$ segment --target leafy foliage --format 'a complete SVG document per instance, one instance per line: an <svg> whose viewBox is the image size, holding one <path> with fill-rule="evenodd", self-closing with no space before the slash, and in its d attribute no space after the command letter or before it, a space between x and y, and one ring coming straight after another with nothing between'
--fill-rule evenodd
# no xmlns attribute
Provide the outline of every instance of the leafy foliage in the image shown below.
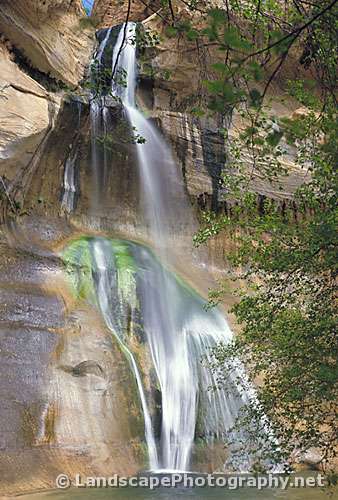
<svg viewBox="0 0 338 500"><path fill-rule="evenodd" d="M271 459L280 462L283 458L290 465L300 453L316 449L322 466L329 469L338 450L337 419L338 348L336 339L337 225L337 153L336 78L337 56L336 32L337 28L337 3L332 1L308 2L297 0L282 3L271 0L254 0L245 3L229 0L224 9L212 8L203 12L207 23L203 29L187 28L187 33L193 31L200 45L212 44L225 57L211 66L215 74L204 81L208 97L207 103L191 110L197 117L206 114L232 115L237 112L245 125L231 141L223 130L228 147L227 157L222 178L222 187L231 210L227 215L204 213L201 229L194 239L198 246L223 231L233 240L234 251L228 257L234 280L244 279L247 287L239 293L239 300L233 310L242 329L231 345L221 345L213 351L214 361L210 369L224 368L223 384L238 357L245 364L249 379L257 388L257 402L246 407L236 426L247 426L260 442L267 430L262 424L268 416L275 439L270 440ZM274 116L269 105L269 89L288 60L299 65L301 77L287 84L286 92L307 108L300 115L282 119ZM294 194L292 201L281 204L265 198L257 209L257 198L252 182L257 176L281 192L288 173L282 157L291 148L304 181ZM221 283L219 289L210 292L211 306L221 301L226 285ZM176 36L178 27L174 25L166 30L167 36ZM311 69L311 79L306 76Z"/></svg>
<svg viewBox="0 0 338 500"><path fill-rule="evenodd" d="M137 24L136 27L135 37L131 41L132 44L137 46L138 50L141 50L147 48L151 48L156 46L160 43L160 39L159 34L155 31L145 27L141 24Z"/></svg>
<svg viewBox="0 0 338 500"><path fill-rule="evenodd" d="M122 118L117 120L116 121L116 125L113 131L111 131L97 137L96 140L98 143L108 150L115 151L115 147L120 144L143 144L146 142L145 138L140 135L135 127L131 129L128 121Z"/></svg>

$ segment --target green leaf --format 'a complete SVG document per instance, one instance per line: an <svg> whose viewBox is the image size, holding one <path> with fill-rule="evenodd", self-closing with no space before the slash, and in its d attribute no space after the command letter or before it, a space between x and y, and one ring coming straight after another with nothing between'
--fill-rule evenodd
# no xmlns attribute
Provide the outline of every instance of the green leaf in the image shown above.
<svg viewBox="0 0 338 500"><path fill-rule="evenodd" d="M214 97L216 98L211 99L208 104L208 108L212 111L218 112L223 114L226 108L226 107L223 99L221 99Z"/></svg>
<svg viewBox="0 0 338 500"><path fill-rule="evenodd" d="M245 94L244 91L235 89L233 85L226 81L221 80L207 81L209 80L203 82L208 89L210 93L217 95L223 100L223 106L228 104L232 104L236 102Z"/></svg>
<svg viewBox="0 0 338 500"><path fill-rule="evenodd" d="M212 19L215 24L220 25L226 23L228 20L227 12L225 10L217 8L212 8L214 9L209 10L208 14Z"/></svg>
<svg viewBox="0 0 338 500"><path fill-rule="evenodd" d="M210 93L215 94L221 94L224 92L225 84L223 80L212 80L214 81L208 80L204 80L203 83L208 89Z"/></svg>
<svg viewBox="0 0 338 500"><path fill-rule="evenodd" d="M167 26L165 30L165 33L168 38L175 38L177 35L178 31L175 27L171 26Z"/></svg>
<svg viewBox="0 0 338 500"><path fill-rule="evenodd" d="M281 139L283 136L283 132L281 131L274 131L273 133L269 134L266 138L267 143L273 147L276 147L279 143Z"/></svg>
<svg viewBox="0 0 338 500"><path fill-rule="evenodd" d="M215 70L215 71L224 75L226 75L230 74L230 71L227 65L226 64L217 62L211 65L211 68Z"/></svg>
<svg viewBox="0 0 338 500"><path fill-rule="evenodd" d="M191 113L196 116L199 117L204 116L205 114L205 113L202 109L198 107L195 107L191 109Z"/></svg>
<svg viewBox="0 0 338 500"><path fill-rule="evenodd" d="M199 32L198 31L193 29L189 29L186 33L187 39L191 41L192 41L196 40L199 36Z"/></svg>
<svg viewBox="0 0 338 500"><path fill-rule="evenodd" d="M206 35L208 37L209 41L213 41L217 40L217 30L213 27L209 27L204 29L203 29L201 33L204 35Z"/></svg>
<svg viewBox="0 0 338 500"><path fill-rule="evenodd" d="M258 107L260 106L262 101L262 97L260 92L258 89L254 88L252 89L251 89L249 93L250 101L250 105L252 105L254 107Z"/></svg>
<svg viewBox="0 0 338 500"><path fill-rule="evenodd" d="M171 71L167 69L164 70L162 75L165 80L169 80L171 76Z"/></svg>
<svg viewBox="0 0 338 500"><path fill-rule="evenodd" d="M255 81L261 81L263 78L263 71L260 65L256 62L249 62L247 66L252 74Z"/></svg>
<svg viewBox="0 0 338 500"><path fill-rule="evenodd" d="M231 26L224 32L223 38L226 45L232 48L240 49L245 50L249 50L252 46L250 42L242 37L237 29Z"/></svg>

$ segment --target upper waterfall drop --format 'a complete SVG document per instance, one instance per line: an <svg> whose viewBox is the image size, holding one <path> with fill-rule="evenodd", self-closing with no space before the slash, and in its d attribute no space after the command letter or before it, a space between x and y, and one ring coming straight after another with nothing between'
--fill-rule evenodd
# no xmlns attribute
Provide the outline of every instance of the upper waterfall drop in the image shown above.
<svg viewBox="0 0 338 500"><path fill-rule="evenodd" d="M136 57L136 23L130 22L126 24L123 24L119 32L114 48L112 58L112 74L113 78L112 83L112 88L113 94L119 97L123 105L127 108L136 108L135 98L136 86L136 76L137 72ZM117 73L122 69L124 73L121 77L122 80L125 75L126 79L126 84L116 83L116 79Z"/></svg>
<svg viewBox="0 0 338 500"><path fill-rule="evenodd" d="M144 139L145 143L136 143L136 148L141 189L141 201L144 223L148 230L150 240L163 259L168 260L168 249L171 245L171 238L175 231L175 226L179 226L183 234L193 218L191 207L187 201L182 180L182 175L165 140L151 121L147 119L137 107L136 100L137 65L136 24L131 22L122 25L113 51L112 62L112 69L116 71L113 76L112 89L113 94L121 100L132 131L135 131ZM119 70L127 81L122 84L115 81L116 74Z"/></svg>

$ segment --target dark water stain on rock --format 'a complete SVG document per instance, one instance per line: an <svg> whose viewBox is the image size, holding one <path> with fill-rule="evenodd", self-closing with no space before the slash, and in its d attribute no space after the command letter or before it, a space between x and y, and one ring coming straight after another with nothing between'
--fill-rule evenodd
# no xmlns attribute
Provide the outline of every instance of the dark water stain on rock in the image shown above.
<svg viewBox="0 0 338 500"><path fill-rule="evenodd" d="M66 372L76 377L82 377L88 375L95 375L104 379L105 375L103 368L96 362L91 360L86 360L73 367L72 366L62 365L58 367Z"/></svg>

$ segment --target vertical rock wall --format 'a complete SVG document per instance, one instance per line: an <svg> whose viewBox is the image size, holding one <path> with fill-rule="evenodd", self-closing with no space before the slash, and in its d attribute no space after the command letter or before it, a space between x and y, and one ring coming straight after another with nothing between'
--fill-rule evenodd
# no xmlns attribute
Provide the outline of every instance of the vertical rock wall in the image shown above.
<svg viewBox="0 0 338 500"><path fill-rule="evenodd" d="M82 78L91 53L94 42L94 28L84 22L86 15L80 0L62 0L56 1L48 0L2 0L0 7L0 30L16 49L22 53L32 67L61 81L70 86L76 86Z"/></svg>

